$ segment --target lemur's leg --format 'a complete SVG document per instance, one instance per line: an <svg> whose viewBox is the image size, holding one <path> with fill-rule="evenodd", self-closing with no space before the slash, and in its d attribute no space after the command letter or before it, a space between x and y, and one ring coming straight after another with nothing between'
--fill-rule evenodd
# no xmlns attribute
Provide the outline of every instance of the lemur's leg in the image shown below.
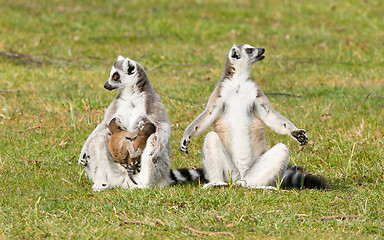
<svg viewBox="0 0 384 240"><path fill-rule="evenodd" d="M108 181L107 176L107 169L109 169L109 164L107 156L109 154L108 145L108 137L104 132L100 132L100 133L93 135L91 139L87 148L88 150L86 154L89 156L88 164L86 168L88 175L92 177L94 184L92 188L93 190L98 191L106 189L111 187Z"/></svg>
<svg viewBox="0 0 384 240"><path fill-rule="evenodd" d="M258 115L256 116L259 118L268 126L276 132L281 134L285 134L292 137L298 141L302 145L306 145L308 142L308 137L305 135L306 131L302 129L299 129L292 123L290 121L274 110L269 101L259 87L257 91L256 106Z"/></svg>
<svg viewBox="0 0 384 240"><path fill-rule="evenodd" d="M279 176L283 176L283 175L287 168L289 153L288 147L280 142L258 158L255 163L246 174L245 178L247 186L256 188L261 187L271 186L275 186Z"/></svg>
<svg viewBox="0 0 384 240"><path fill-rule="evenodd" d="M205 188L209 187L224 186L228 185L229 178L236 179L239 173L235 168L232 162L228 156L218 134L214 132L209 132L206 136L204 143L203 150L203 157L202 161L206 176L210 183L205 184L204 187Z"/></svg>

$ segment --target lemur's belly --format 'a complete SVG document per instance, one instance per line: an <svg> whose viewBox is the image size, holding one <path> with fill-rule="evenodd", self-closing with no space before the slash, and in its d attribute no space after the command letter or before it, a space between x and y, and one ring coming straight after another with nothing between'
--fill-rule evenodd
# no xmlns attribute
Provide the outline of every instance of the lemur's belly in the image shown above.
<svg viewBox="0 0 384 240"><path fill-rule="evenodd" d="M235 160L248 160L255 159L265 151L264 130L263 123L256 117L252 114L252 107L255 102L256 92L256 88L254 84L250 82L244 82L240 85L230 85L230 84L223 86L222 92L224 99L227 99L222 117L215 122L215 131L218 132L229 155ZM254 137L255 132L263 137Z"/></svg>
<svg viewBox="0 0 384 240"><path fill-rule="evenodd" d="M252 158L252 152L250 130L250 126L251 120L247 114L246 110L242 106L234 107L227 106L226 112L221 119L220 124L216 124L219 128L222 127L223 132L225 132L222 136L222 140L225 147L230 155L234 158L244 159L248 158Z"/></svg>
<svg viewBox="0 0 384 240"><path fill-rule="evenodd" d="M250 123L248 117L239 115L238 111L236 114L229 112L228 115L224 119L224 124L227 130L226 139L227 145L226 147L234 158L239 158L243 159L252 157L251 145L250 132ZM238 116L237 120L234 116Z"/></svg>

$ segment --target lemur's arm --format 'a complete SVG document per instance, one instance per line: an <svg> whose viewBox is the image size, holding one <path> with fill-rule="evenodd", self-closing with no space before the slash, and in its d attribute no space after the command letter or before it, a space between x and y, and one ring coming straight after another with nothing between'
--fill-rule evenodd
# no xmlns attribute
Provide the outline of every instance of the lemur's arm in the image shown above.
<svg viewBox="0 0 384 240"><path fill-rule="evenodd" d="M152 161L155 162L157 161L157 158L161 152L167 150L169 147L170 129L169 123L167 122L157 121L159 122L154 122L154 123L156 127L156 132L153 134L154 136L151 135L150 138L152 138L151 144L153 148L152 153L150 153L151 158L152 156Z"/></svg>
<svg viewBox="0 0 384 240"><path fill-rule="evenodd" d="M180 143L180 150L183 152L188 153L187 145L190 141L190 139L199 135L206 131L213 123L223 111L223 102L219 97L218 88L216 88L211 95L206 107L204 111L191 123L189 125L185 130L183 137Z"/></svg>
<svg viewBox="0 0 384 240"><path fill-rule="evenodd" d="M264 93L258 87L255 105L256 107L256 112L259 118L269 127L278 133L287 135L292 137L298 141L301 145L305 145L308 143L308 139L305 133L306 131L302 129L299 129L292 123L290 121L274 110Z"/></svg>
<svg viewBox="0 0 384 240"><path fill-rule="evenodd" d="M146 148L150 148L149 156L151 157L153 162L155 163L160 155L164 152L167 152L168 155L170 150L169 144L170 134L170 126L169 121L167 117L166 111L158 96L159 95L154 95L152 101L147 102L147 107L148 105L147 111L148 115L145 116L151 123L155 125L156 129L155 133L148 137Z"/></svg>

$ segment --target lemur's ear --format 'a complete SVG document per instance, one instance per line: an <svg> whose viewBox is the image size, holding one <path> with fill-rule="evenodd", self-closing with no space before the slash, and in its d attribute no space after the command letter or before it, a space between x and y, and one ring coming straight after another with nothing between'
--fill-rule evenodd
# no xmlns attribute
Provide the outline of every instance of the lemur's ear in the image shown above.
<svg viewBox="0 0 384 240"><path fill-rule="evenodd" d="M113 130L113 129L116 124L116 118L114 118L109 122L108 127L112 132Z"/></svg>
<svg viewBox="0 0 384 240"><path fill-rule="evenodd" d="M128 67L127 71L128 75L132 75L134 73L135 69L135 64L130 62L128 62Z"/></svg>
<svg viewBox="0 0 384 240"><path fill-rule="evenodd" d="M240 49L234 44L230 51L230 54L231 58L235 59L239 59L241 58L240 55Z"/></svg>
<svg viewBox="0 0 384 240"><path fill-rule="evenodd" d="M117 61L120 61L125 59L123 56L119 55L117 59Z"/></svg>
<svg viewBox="0 0 384 240"><path fill-rule="evenodd" d="M134 66L136 65L135 63L131 61L128 58L124 60L123 65L123 70L129 75L135 74L134 73L136 67Z"/></svg>

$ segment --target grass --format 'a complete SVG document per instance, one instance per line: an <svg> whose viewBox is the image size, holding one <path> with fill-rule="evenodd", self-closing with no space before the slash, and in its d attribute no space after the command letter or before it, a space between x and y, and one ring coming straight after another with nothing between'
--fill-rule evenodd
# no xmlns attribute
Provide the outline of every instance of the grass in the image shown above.
<svg viewBox="0 0 384 240"><path fill-rule="evenodd" d="M209 233L230 232L237 238L331 239L380 238L384 235L383 219L384 129L383 28L381 1L256 1L92 1L63 2L59 1L27 2L14 0L3 2L0 11L0 88L17 92L0 91L0 238L73 238L78 239L115 238L231 238L231 235L206 235L190 231L186 226ZM116 94L102 89L112 65L119 54L139 61L147 70L153 87L160 94L172 125L171 156L173 168L201 166L202 136L192 141L188 156L178 151L178 145L186 126L202 111L211 92L220 78L225 54L233 43L245 43L266 48L266 59L254 67L252 76L265 92L291 93L302 98L271 95L269 99L275 108L299 127L306 129L310 140L309 145L302 148L290 138L268 131L268 146L283 142L291 149L290 161L328 178L333 185L330 191L305 190L271 191L245 189L234 186L228 188L203 190L200 183L141 190L115 189L96 193L91 190L91 183L77 161L83 142L102 119L105 110ZM323 216L351 216L345 219L320 220Z"/></svg>

